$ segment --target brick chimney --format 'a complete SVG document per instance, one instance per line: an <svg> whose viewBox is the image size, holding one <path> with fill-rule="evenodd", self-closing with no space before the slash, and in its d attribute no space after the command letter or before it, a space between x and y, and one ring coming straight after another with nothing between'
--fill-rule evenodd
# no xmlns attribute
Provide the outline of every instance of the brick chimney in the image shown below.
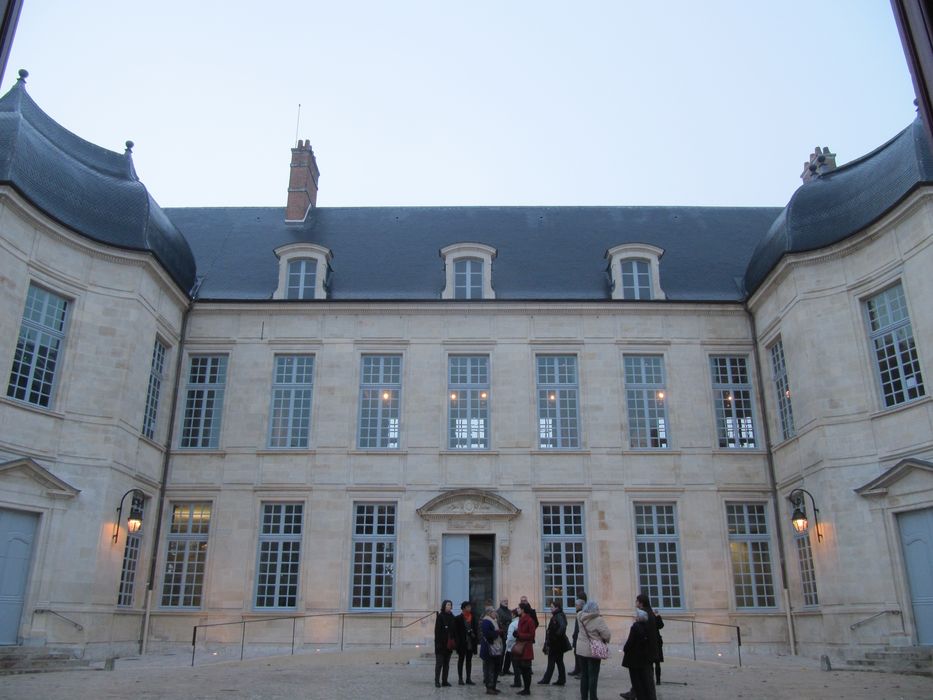
<svg viewBox="0 0 933 700"><path fill-rule="evenodd" d="M318 181L320 174L310 142L299 140L296 147L291 150L292 155L290 167L290 173L285 221L304 221L309 210L316 206L316 201L318 189Z"/></svg>
<svg viewBox="0 0 933 700"><path fill-rule="evenodd" d="M821 149L818 145L809 157L809 161L804 164L804 169L800 177L805 184L835 169L836 167L836 154L830 153L830 149L826 146Z"/></svg>

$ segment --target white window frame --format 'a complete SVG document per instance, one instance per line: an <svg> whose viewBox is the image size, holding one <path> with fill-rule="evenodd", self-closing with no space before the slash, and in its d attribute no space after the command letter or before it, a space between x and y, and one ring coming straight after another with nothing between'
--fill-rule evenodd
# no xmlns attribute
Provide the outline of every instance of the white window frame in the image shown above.
<svg viewBox="0 0 933 700"><path fill-rule="evenodd" d="M253 593L253 604L255 610L296 610L300 601L301 587L301 560L304 523L304 503L291 501L265 501L260 504L260 517L257 548L256 569Z"/></svg>
<svg viewBox="0 0 933 700"><path fill-rule="evenodd" d="M314 376L316 357L312 354L283 354L274 355L273 366L272 392L269 416L269 426L268 445L270 449L306 449L310 446L313 397ZM308 365L303 372L299 366L304 362ZM291 367L279 366L290 362Z"/></svg>
<svg viewBox="0 0 933 700"><path fill-rule="evenodd" d="M863 305L871 349L872 361L882 407L888 410L918 400L926 396L918 352L914 338L906 295L902 283L899 281L865 298ZM888 323L874 323L879 314L873 312L873 307L877 309L879 300L885 302L884 309L888 318ZM891 368L889 380L885 379L884 361L879 356L879 350L890 349L886 355L887 363ZM896 290L900 305L892 308L890 294ZM903 316L891 321L892 312L903 309ZM904 342L908 346L905 350L896 347Z"/></svg>
<svg viewBox="0 0 933 700"><path fill-rule="evenodd" d="M310 259L316 261L316 274L313 295L301 297L305 300L322 300L328 298L327 288L329 283L330 272L331 251L326 247L310 243L293 243L276 248L274 252L279 261L279 273L277 287L273 295L273 299L288 299L289 264L302 259Z"/></svg>
<svg viewBox="0 0 933 700"><path fill-rule="evenodd" d="M792 439L796 434L796 430L793 412L790 388L782 339L778 338L769 348L769 353L771 364L772 376L775 392L777 411L782 435L784 440Z"/></svg>
<svg viewBox="0 0 933 700"><path fill-rule="evenodd" d="M210 525L213 514L213 504L208 501L192 501L184 500L170 503L171 510L166 541L162 592L160 598L160 607L170 609L198 609L203 608ZM187 513L183 520L176 520L177 508L187 508ZM172 560L173 552L180 554ZM177 576L177 580L170 580L170 576ZM181 571L176 571L176 565L180 565ZM200 514L196 522L195 513Z"/></svg>
<svg viewBox="0 0 933 700"><path fill-rule="evenodd" d="M605 256L609 262L609 267L612 290L611 299L616 300L636 301L646 297L625 297L622 275L622 262L626 260L639 260L647 262L648 266L650 295L646 298L653 300L665 300L666 296L660 284L660 269L659 262L664 253L664 249L652 245L641 243L626 243L608 249Z"/></svg>
<svg viewBox="0 0 933 700"><path fill-rule="evenodd" d="M6 394L7 398L44 409L53 408L57 387L61 374L72 299L30 281L25 302ZM50 373L52 378L46 379L40 375L47 373L48 362L40 362L43 355L47 358L54 351L54 363ZM60 313L56 313L51 326L45 318L52 308L52 302L61 302ZM25 339L31 339L33 350L27 363L24 351ZM41 348L45 353L36 351ZM39 319L33 318L38 313ZM20 385L25 379L25 386Z"/></svg>
<svg viewBox="0 0 933 700"><path fill-rule="evenodd" d="M349 609L354 610L394 610L397 554L398 516L397 502L376 502L360 501L354 502L353 513L351 554L350 594ZM366 527L366 518L369 513L368 509L372 509L372 528ZM382 595L377 595L377 590L381 590Z"/></svg>
<svg viewBox="0 0 933 700"><path fill-rule="evenodd" d="M730 572L734 602L737 610L772 610L777 608L776 584L773 560L768 508L765 502L726 502L726 522L730 553ZM732 518L737 526L734 533L730 521L730 508L741 508L742 518ZM768 557L758 562L753 562L753 555L761 555L763 551ZM750 509L755 509L756 520L752 521L749 517ZM737 554L744 549L745 559L737 559ZM756 564L766 563L766 568L757 569ZM740 575L747 578L747 582L737 580ZM739 586L748 587L740 593ZM760 531L763 522L764 532Z"/></svg>
<svg viewBox="0 0 933 700"><path fill-rule="evenodd" d="M814 608L819 606L819 600L812 546L809 527L804 533L794 533L794 539L796 548L804 607Z"/></svg>
<svg viewBox="0 0 933 700"><path fill-rule="evenodd" d="M360 380L357 423L357 445L359 449L390 450L400 449L401 439L401 415L403 356L398 353L366 353L361 356L360 365ZM375 419L375 435L364 435L364 409L374 413L365 420ZM398 358L397 381L389 381L393 375L386 373L386 360ZM367 360L380 359L378 376L374 378L371 373L367 373ZM376 444L369 444L372 438Z"/></svg>
<svg viewBox="0 0 933 700"><path fill-rule="evenodd" d="M670 423L667 410L666 371L663 355L641 354L632 353L623 355L623 366L626 395L626 411L629 445L633 449L669 449L671 444L670 437ZM658 372L653 372L647 361L657 365Z"/></svg>
<svg viewBox="0 0 933 700"><path fill-rule="evenodd" d="M637 573L639 590L648 594L656 608L673 609L684 609L683 568L681 562L681 548L679 536L678 511L676 502L635 502L634 507Z"/></svg>
<svg viewBox="0 0 933 700"><path fill-rule="evenodd" d="M150 440L154 440L158 422L158 411L161 395L161 390L165 377L165 366L169 353L168 345L157 336L154 341L147 392L144 408L142 434Z"/></svg>
<svg viewBox="0 0 933 700"><path fill-rule="evenodd" d="M490 446L490 413L489 406L490 378L489 355L450 354L448 358L448 398L447 449L461 451L475 450L488 450ZM459 370L455 375L455 363L466 363L466 367L462 374Z"/></svg>
<svg viewBox="0 0 933 700"><path fill-rule="evenodd" d="M223 409L228 368L228 355L220 353L201 353L188 356L188 369L179 436L179 449L217 449L222 425ZM195 360L218 361L216 375L219 381L209 381L213 373L209 364L206 373L193 374ZM203 376L206 381L192 381Z"/></svg>
<svg viewBox="0 0 933 700"><path fill-rule="evenodd" d="M540 353L535 355L535 369L537 408L537 449L546 450L581 450L581 429L579 389L580 385L579 357L575 354L561 353ZM542 381L541 360L553 360L555 381L551 382ZM561 360L573 360L573 381L561 381ZM546 415L543 409L555 412L553 417ZM553 444L546 443L553 440Z"/></svg>
<svg viewBox="0 0 933 700"><path fill-rule="evenodd" d="M586 531L585 526L585 504L581 502L541 502L541 516L542 588L545 602L549 604L552 599L558 598L562 601L564 609L572 610L578 591L587 589Z"/></svg>
<svg viewBox="0 0 933 700"><path fill-rule="evenodd" d="M142 530L134 533L127 532L121 568L121 574L117 600L117 607L133 607L135 594L135 585L141 549L142 537ZM137 503L142 513L145 507L145 499L139 499Z"/></svg>
<svg viewBox="0 0 933 700"><path fill-rule="evenodd" d="M757 449L759 443L755 419L754 394L749 359L746 355L734 354L725 354L709 356L709 364L713 395L713 404L716 427L717 442L719 449ZM718 381L717 364L718 360L726 360L727 381ZM732 365L736 363L741 363L745 379L744 383L738 379L739 370Z"/></svg>
<svg viewBox="0 0 933 700"><path fill-rule="evenodd" d="M497 249L480 243L457 243L445 247L440 250L440 255L444 261L445 267L445 286L441 295L442 299L456 299L456 262L467 259L478 260L482 263L482 290L481 299L495 299L495 292L492 286L492 263L497 255ZM474 296L463 300L475 300Z"/></svg>

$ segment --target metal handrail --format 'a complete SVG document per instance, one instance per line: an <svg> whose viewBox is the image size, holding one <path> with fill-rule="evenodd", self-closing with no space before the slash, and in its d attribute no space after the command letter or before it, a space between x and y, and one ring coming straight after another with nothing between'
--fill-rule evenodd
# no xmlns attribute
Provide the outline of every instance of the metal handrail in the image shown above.
<svg viewBox="0 0 933 700"><path fill-rule="evenodd" d="M866 618L850 625L850 630L854 631L854 630L870 621L886 614L891 614L897 616L901 616L901 610L889 609L881 611Z"/></svg>
<svg viewBox="0 0 933 700"><path fill-rule="evenodd" d="M310 613L299 615L290 615L224 622L199 624L193 626L192 635L192 655L191 666L195 666L196 647L199 628L203 628L242 625L240 652L240 660L244 659L246 624L283 620L293 620L292 631L291 654L294 655L296 636L297 620L302 619L328 617L340 617L341 630L340 635L340 650L344 650L344 626L346 617L389 617L389 648L392 648L393 641L392 636L392 629L406 629L438 613L435 611L429 611L418 610L412 611L360 612L349 613L345 612ZM425 613L415 620L404 625L394 625L394 616Z"/></svg>
<svg viewBox="0 0 933 700"><path fill-rule="evenodd" d="M690 622L691 626L691 636L693 656L693 660L697 660L696 645L695 626L698 624L731 628L735 630L736 634L738 666L742 667L741 649L742 643L740 627L737 625L698 620L687 618L671 617L664 615L664 621ZM631 617L631 615L609 614L605 614L604 617Z"/></svg>
<svg viewBox="0 0 933 700"><path fill-rule="evenodd" d="M33 612L40 614L49 614L54 615L68 622L74 626L78 631L83 631L84 627L77 622L51 609L37 608Z"/></svg>

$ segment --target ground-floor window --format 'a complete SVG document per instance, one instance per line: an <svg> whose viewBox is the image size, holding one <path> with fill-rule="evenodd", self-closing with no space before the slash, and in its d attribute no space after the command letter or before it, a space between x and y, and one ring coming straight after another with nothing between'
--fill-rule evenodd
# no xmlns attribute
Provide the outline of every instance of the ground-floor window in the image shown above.
<svg viewBox="0 0 933 700"><path fill-rule="evenodd" d="M770 549L770 542L765 505L753 503L731 503L726 506L736 608L770 608L776 605Z"/></svg>
<svg viewBox="0 0 933 700"><path fill-rule="evenodd" d="M638 564L638 575L640 592L648 595L654 606L660 608L683 608L679 551L679 539L675 504L671 503L635 504L636 545Z"/></svg>
<svg viewBox="0 0 933 700"><path fill-rule="evenodd" d="M139 559L141 537L138 533L134 534L130 533L126 536L117 605L124 607L133 606L136 573Z"/></svg>
<svg viewBox="0 0 933 700"><path fill-rule="evenodd" d="M810 539L809 532L805 532L795 536L804 602L804 606L818 606L819 602L816 584L815 570Z"/></svg>
<svg viewBox="0 0 933 700"><path fill-rule="evenodd" d="M265 503L262 507L262 518L260 528L256 585L255 608L284 608L293 609L297 606L300 574L300 556L302 532L303 505L299 503Z"/></svg>
<svg viewBox="0 0 933 700"><path fill-rule="evenodd" d="M167 546L161 605L165 607L201 607L208 543L208 538L211 514L211 504L207 502L173 503L171 520L167 540Z"/></svg>
<svg viewBox="0 0 933 700"><path fill-rule="evenodd" d="M586 588L585 550L585 535L583 521L583 504L564 504L544 503L542 507L542 530L543 578L545 601L549 602L554 599L560 600L565 608L572 611L577 592Z"/></svg>
<svg viewBox="0 0 933 700"><path fill-rule="evenodd" d="M356 503L354 509L352 590L351 595L351 608L356 609L389 609L393 608L396 540L396 503Z"/></svg>

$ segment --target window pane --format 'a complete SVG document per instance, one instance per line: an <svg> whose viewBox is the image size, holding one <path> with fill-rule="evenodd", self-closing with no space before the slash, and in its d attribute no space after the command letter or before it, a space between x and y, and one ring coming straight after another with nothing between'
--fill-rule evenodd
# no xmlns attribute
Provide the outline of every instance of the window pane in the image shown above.
<svg viewBox="0 0 933 700"><path fill-rule="evenodd" d="M68 303L65 299L31 284L28 292L13 361L7 392L8 397L42 407L49 407L63 340Z"/></svg>
<svg viewBox="0 0 933 700"><path fill-rule="evenodd" d="M624 369L626 385L626 397L630 447L635 448L664 448L669 447L663 358L659 356L625 356L624 361Z"/></svg>
<svg viewBox="0 0 933 700"><path fill-rule="evenodd" d="M255 608L297 608L300 580L300 559L303 505L298 503L263 503L257 566Z"/></svg>
<svg viewBox="0 0 933 700"><path fill-rule="evenodd" d="M538 397L539 448L579 448L577 369L577 356L540 356L536 357Z"/></svg>
<svg viewBox="0 0 933 700"><path fill-rule="evenodd" d="M710 357L713 388L715 414L719 447L732 448L756 448L756 442L753 419L753 403L752 394L745 357L730 356Z"/></svg>
<svg viewBox="0 0 933 700"><path fill-rule="evenodd" d="M400 434L400 408L401 356L395 355L380 356L372 355L362 356L358 443L360 448L398 449Z"/></svg>
<svg viewBox="0 0 933 700"><path fill-rule="evenodd" d="M727 521L730 545L734 591L737 608L768 608L776 606L766 512L764 504L727 504Z"/></svg>
<svg viewBox="0 0 933 700"><path fill-rule="evenodd" d="M355 507L352 553L351 592L351 607L358 609L389 609L393 607L395 564L396 508L395 503L357 503Z"/></svg>
<svg viewBox="0 0 933 700"><path fill-rule="evenodd" d="M270 413L270 448L308 448L310 431L314 356L289 355L275 357L272 402Z"/></svg>
<svg viewBox="0 0 933 700"><path fill-rule="evenodd" d="M190 448L216 448L218 444L223 401L225 390L227 356L191 356L190 363L180 446Z"/></svg>
<svg viewBox="0 0 933 700"><path fill-rule="evenodd" d="M167 538L167 546L161 603L165 607L200 607L208 545L208 535L211 513L211 504L206 502L173 503L172 515Z"/></svg>
<svg viewBox="0 0 933 700"><path fill-rule="evenodd" d="M565 609L572 610L577 592L586 589L585 555L585 541L583 525L583 504L542 504L542 565L545 600L549 601L554 598L561 600Z"/></svg>

